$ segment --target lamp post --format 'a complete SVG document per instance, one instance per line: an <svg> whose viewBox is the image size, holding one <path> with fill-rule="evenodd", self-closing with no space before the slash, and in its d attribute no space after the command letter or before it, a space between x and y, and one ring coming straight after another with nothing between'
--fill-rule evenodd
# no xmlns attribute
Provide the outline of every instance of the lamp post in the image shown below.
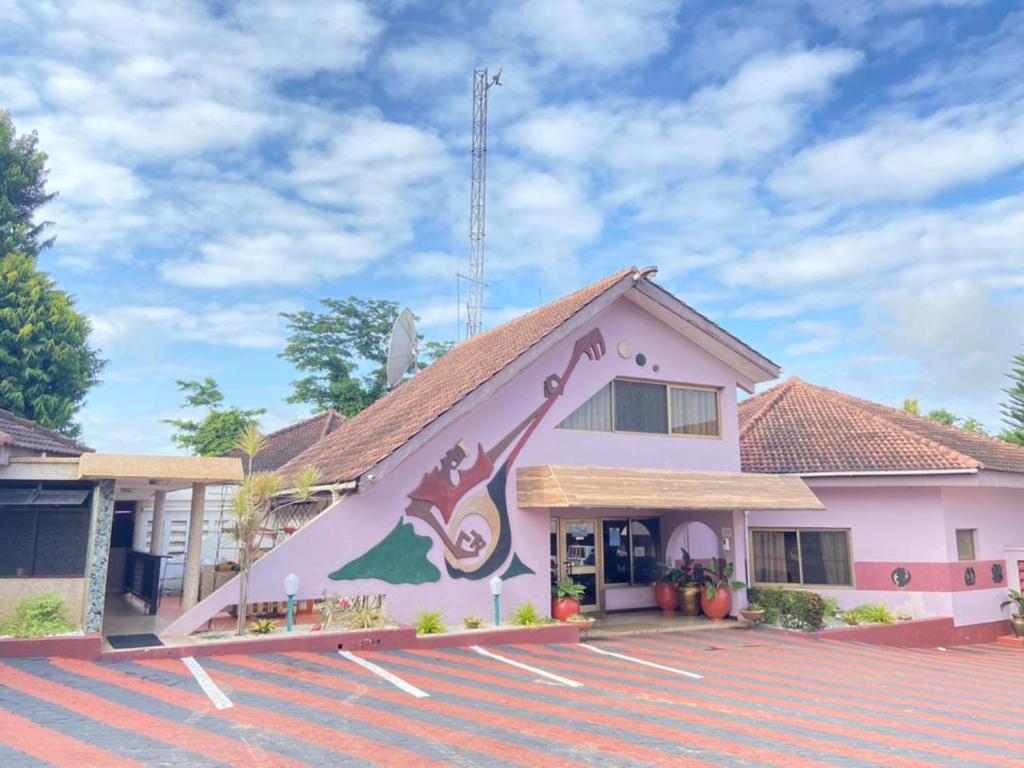
<svg viewBox="0 0 1024 768"><path fill-rule="evenodd" d="M496 627L500 626L500 596L502 592L503 582L500 577L495 576L489 582L491 592L494 598L494 605L495 625Z"/></svg>
<svg viewBox="0 0 1024 768"><path fill-rule="evenodd" d="M299 586L299 578L295 573L290 573L283 581L285 591L288 597L287 614L287 632L291 632L293 628L295 595L297 594Z"/></svg>

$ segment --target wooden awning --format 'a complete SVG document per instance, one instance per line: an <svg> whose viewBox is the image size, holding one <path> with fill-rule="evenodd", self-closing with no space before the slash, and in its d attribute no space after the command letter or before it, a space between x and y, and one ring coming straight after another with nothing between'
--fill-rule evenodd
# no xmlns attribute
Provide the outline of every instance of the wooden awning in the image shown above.
<svg viewBox="0 0 1024 768"><path fill-rule="evenodd" d="M517 469L516 475L518 505L523 508L612 508L710 510L824 510L824 505L798 476L723 472L699 472L572 466L544 465Z"/></svg>
<svg viewBox="0 0 1024 768"><path fill-rule="evenodd" d="M80 478L100 478L181 481L205 483L240 483L244 475L241 460L237 458L218 457L164 456L91 453L84 453L78 460Z"/></svg>

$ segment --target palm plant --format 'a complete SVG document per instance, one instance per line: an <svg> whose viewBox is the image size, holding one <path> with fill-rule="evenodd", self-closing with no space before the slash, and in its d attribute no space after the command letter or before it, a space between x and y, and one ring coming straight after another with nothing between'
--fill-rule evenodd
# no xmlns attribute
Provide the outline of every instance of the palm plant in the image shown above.
<svg viewBox="0 0 1024 768"><path fill-rule="evenodd" d="M707 599L713 600L716 596L719 589L741 589L747 587L746 583L733 579L735 564L716 557L711 560L710 567L703 569L703 580Z"/></svg>
<svg viewBox="0 0 1024 768"><path fill-rule="evenodd" d="M1024 616L1024 596L1019 590L1010 589L1008 593L1008 599L1002 602L1000 607L1005 608L1011 605L1016 605L1017 615Z"/></svg>

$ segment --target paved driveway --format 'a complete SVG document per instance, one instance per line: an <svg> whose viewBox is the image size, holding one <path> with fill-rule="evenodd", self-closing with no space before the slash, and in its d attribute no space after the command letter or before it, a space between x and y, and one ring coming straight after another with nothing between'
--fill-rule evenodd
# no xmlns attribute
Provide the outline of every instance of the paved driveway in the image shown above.
<svg viewBox="0 0 1024 768"><path fill-rule="evenodd" d="M202 659L198 677L180 660L96 664L62 659L0 661L0 766L236 765L241 766L445 765L600 766L696 765L1024 765L1021 693L1024 688L1024 652L995 646L940 650L901 650L790 637L767 630L737 630L634 637L582 646L526 646L360 654L354 659L334 654L275 654Z"/></svg>

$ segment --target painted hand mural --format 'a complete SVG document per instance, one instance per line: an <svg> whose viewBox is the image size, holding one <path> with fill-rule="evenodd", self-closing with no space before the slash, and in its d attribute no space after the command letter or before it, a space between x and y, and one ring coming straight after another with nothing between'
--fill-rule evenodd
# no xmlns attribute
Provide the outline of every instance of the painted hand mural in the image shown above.
<svg viewBox="0 0 1024 768"><path fill-rule="evenodd" d="M513 464L547 413L564 392L575 368L583 358L596 362L606 354L605 342L599 329L593 329L575 342L569 361L561 374L551 374L543 381L543 400L533 412L487 450L478 442L472 464L464 466L471 452L461 440L447 450L436 468L426 473L410 494L405 514L427 523L443 546L446 570L451 578L482 579L496 572L508 558L512 547L506 492L508 474ZM333 579L379 578L392 583L419 583L439 580L440 574L426 556L427 549L414 542L426 539L415 534L409 539L409 525L400 521L392 533L364 555L329 575ZM502 578L533 572L514 554ZM406 557L416 556L422 567L411 567L407 561L401 568L393 567L401 549ZM401 535L403 542L391 541Z"/></svg>

